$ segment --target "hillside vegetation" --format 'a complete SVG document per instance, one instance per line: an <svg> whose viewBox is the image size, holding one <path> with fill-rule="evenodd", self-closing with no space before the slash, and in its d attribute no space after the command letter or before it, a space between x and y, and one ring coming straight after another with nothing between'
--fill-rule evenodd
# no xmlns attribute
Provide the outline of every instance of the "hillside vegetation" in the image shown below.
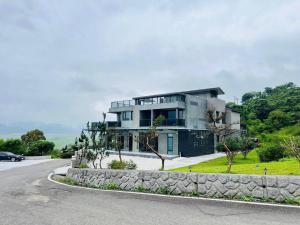
<svg viewBox="0 0 300 225"><path fill-rule="evenodd" d="M300 149L300 88L291 82L274 88L267 87L261 92L253 92L245 93L242 97L242 105L237 105L233 103L228 103L227 107L235 110L241 112L241 127L247 131L247 136L254 138L258 138L258 143L255 149L250 152L244 160L243 154L238 154L234 159L231 173L250 174L264 174L266 169L268 175L300 175L299 161L294 156L288 148L283 145L284 141L293 139L298 147L298 156ZM191 170L194 172L211 173L225 173L228 163L226 156L217 159L197 164L190 167L184 167L175 169L172 171L182 171L187 172Z"/></svg>

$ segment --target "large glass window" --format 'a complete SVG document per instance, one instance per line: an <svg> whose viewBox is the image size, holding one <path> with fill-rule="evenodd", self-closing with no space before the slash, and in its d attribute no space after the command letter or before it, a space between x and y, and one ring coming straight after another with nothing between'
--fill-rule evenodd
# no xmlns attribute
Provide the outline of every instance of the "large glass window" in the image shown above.
<svg viewBox="0 0 300 225"><path fill-rule="evenodd" d="M125 111L127 112L123 112L122 115L122 120L126 120L124 121L128 120L132 120L133 116L133 112L131 111Z"/></svg>

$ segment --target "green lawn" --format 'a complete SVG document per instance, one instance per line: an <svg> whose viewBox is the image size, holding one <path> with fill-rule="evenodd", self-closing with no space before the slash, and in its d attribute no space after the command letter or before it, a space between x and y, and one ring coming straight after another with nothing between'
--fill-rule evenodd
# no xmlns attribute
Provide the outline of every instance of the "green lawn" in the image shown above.
<svg viewBox="0 0 300 225"><path fill-rule="evenodd" d="M267 175L300 175L300 169L299 164L297 160L293 158L285 158L277 162L261 163L259 161L257 154L254 149L247 157L248 158L244 160L242 155L240 154L235 158L234 163L232 167L231 174L264 174L264 169L267 168ZM192 165L192 172L207 173L225 173L227 166L227 160L225 156L220 158L201 163ZM183 172L189 172L189 166L173 169L170 171Z"/></svg>

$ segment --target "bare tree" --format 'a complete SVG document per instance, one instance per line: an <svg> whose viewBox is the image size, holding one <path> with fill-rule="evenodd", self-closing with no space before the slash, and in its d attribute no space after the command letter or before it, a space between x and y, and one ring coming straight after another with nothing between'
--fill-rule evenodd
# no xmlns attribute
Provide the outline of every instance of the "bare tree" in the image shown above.
<svg viewBox="0 0 300 225"><path fill-rule="evenodd" d="M162 163L161 170L164 170L165 163L165 159L158 151L156 144L155 144L157 139L159 135L157 128L158 126L162 124L162 123L165 119L164 116L160 115L154 120L152 126L144 133L140 133L139 137L138 137L134 140L144 145L146 145L146 147L160 158Z"/></svg>
<svg viewBox="0 0 300 225"><path fill-rule="evenodd" d="M233 125L239 123L230 123L220 124L219 121L224 121L226 117L227 111L227 110L223 113L218 114L217 116L215 108L211 107L209 107L207 112L208 122L207 126L209 131L215 135L219 138L219 143L222 144L225 153L227 158L228 164L226 173L230 173L233 162L234 159L238 152L236 148L232 149L231 150L226 142L226 138L236 133L238 131L232 128Z"/></svg>
<svg viewBox="0 0 300 225"><path fill-rule="evenodd" d="M300 166L300 137L290 137L286 139L280 144L289 152L289 153L297 159L299 163L299 168Z"/></svg>

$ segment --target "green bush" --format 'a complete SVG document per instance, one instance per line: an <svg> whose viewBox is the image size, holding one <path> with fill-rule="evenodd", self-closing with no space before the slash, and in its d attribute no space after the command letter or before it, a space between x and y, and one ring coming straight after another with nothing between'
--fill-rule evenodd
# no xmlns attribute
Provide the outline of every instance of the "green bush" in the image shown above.
<svg viewBox="0 0 300 225"><path fill-rule="evenodd" d="M225 142L227 146L230 150L231 151L233 152L241 150L241 139L238 137L230 137L226 138ZM217 151L222 152L226 152L226 150L224 146L223 142L219 142L221 143L218 143L217 147Z"/></svg>
<svg viewBox="0 0 300 225"><path fill-rule="evenodd" d="M277 161L285 157L286 156L284 150L284 148L280 146L276 145L268 145L266 146L260 147L257 151L259 158L261 162L266 162Z"/></svg>
<svg viewBox="0 0 300 225"><path fill-rule="evenodd" d="M63 149L62 147L61 154L61 158L65 159L70 158L74 155L76 150L77 150L75 145L69 145L65 146Z"/></svg>
<svg viewBox="0 0 300 225"><path fill-rule="evenodd" d="M39 141L32 142L29 146L28 150L27 155L35 156L39 156L46 155L50 154L54 149L55 144L52 142L47 141L43 140L39 140Z"/></svg>
<svg viewBox="0 0 300 225"><path fill-rule="evenodd" d="M131 160L128 161L124 161L120 162L119 160L113 160L108 164L108 168L113 169L120 169L135 170L137 167L136 163L135 163Z"/></svg>
<svg viewBox="0 0 300 225"><path fill-rule="evenodd" d="M136 170L137 166L136 163L133 162L133 160L130 160L126 162L126 169L131 170Z"/></svg>
<svg viewBox="0 0 300 225"><path fill-rule="evenodd" d="M127 164L125 161L122 161L122 162L118 160L113 160L108 164L108 168L113 169L125 169Z"/></svg>
<svg viewBox="0 0 300 225"><path fill-rule="evenodd" d="M15 154L21 155L22 154L26 154L26 147L20 139L9 139L5 141L2 140L0 143L0 151L4 151L11 152Z"/></svg>
<svg viewBox="0 0 300 225"><path fill-rule="evenodd" d="M119 188L119 186L115 183L111 182L113 183L107 183L103 185L103 189L112 190L118 190Z"/></svg>
<svg viewBox="0 0 300 225"><path fill-rule="evenodd" d="M81 163L79 166L79 168L84 169L85 168L89 168L89 166L85 163Z"/></svg>
<svg viewBox="0 0 300 225"><path fill-rule="evenodd" d="M61 151L57 149L55 149L51 151L50 156L51 154L51 159L56 159L61 158Z"/></svg>

